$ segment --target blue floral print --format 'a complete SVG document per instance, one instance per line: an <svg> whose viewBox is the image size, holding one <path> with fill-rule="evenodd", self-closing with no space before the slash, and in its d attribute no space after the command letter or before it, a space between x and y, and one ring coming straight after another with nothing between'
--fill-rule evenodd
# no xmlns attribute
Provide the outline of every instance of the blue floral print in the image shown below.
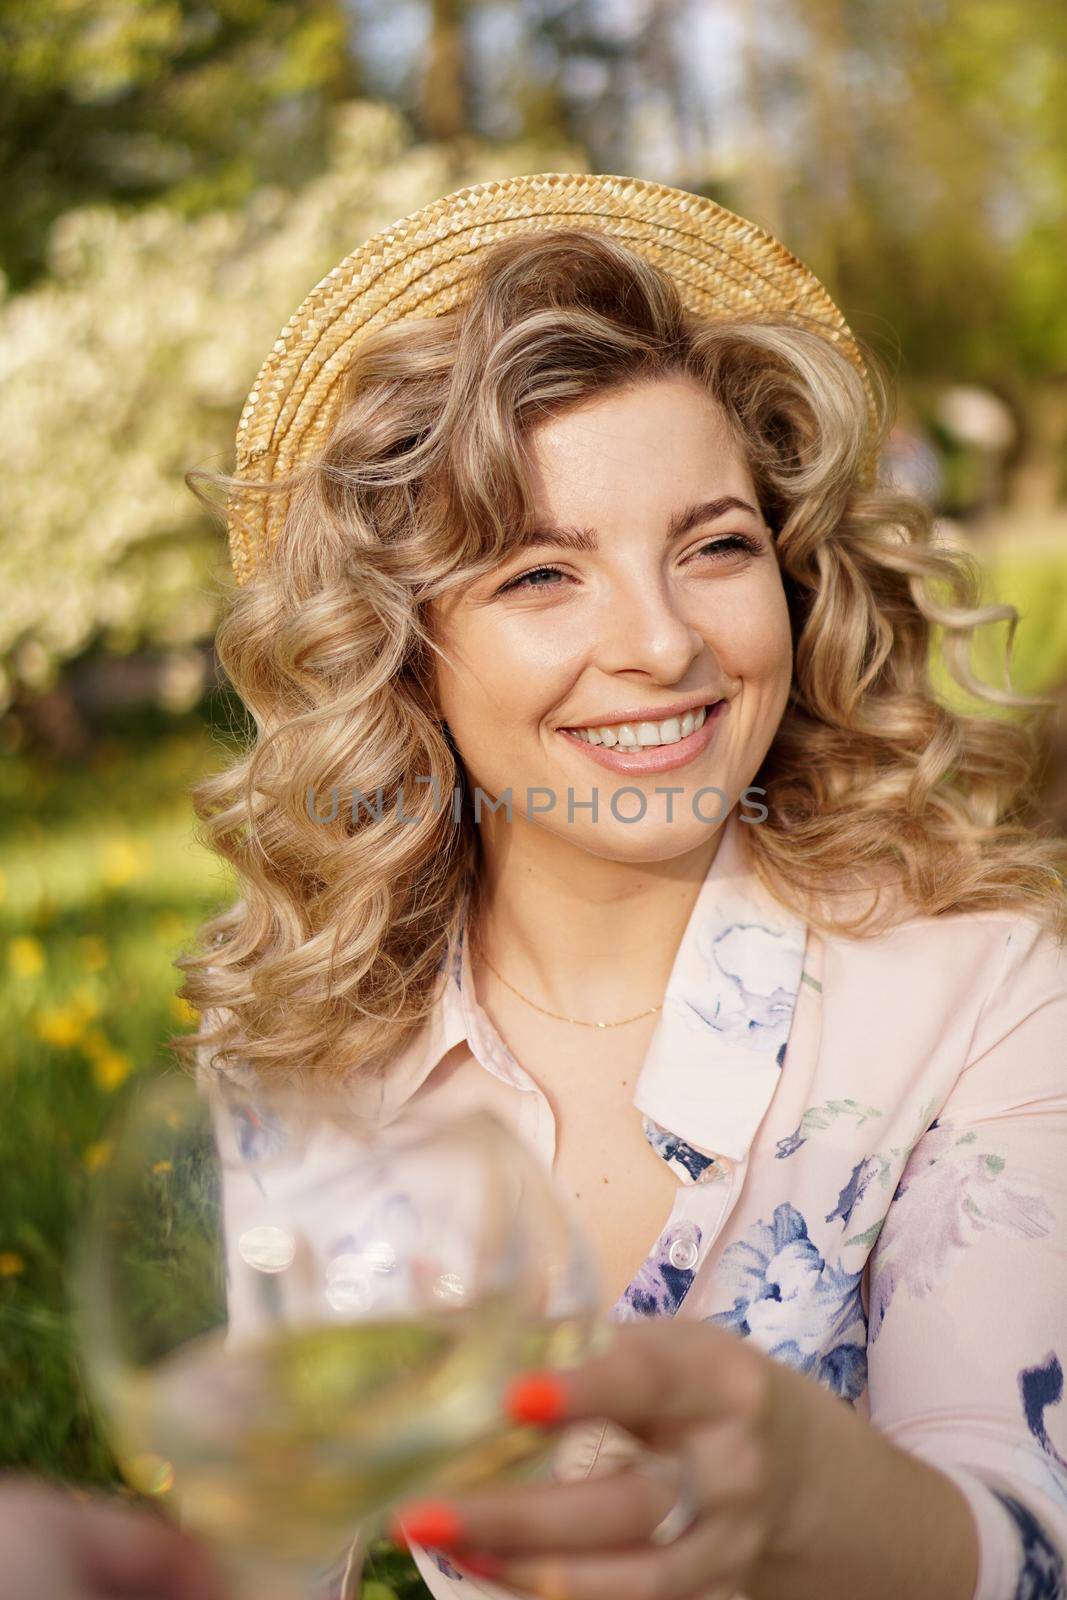
<svg viewBox="0 0 1067 1600"><path fill-rule="evenodd" d="M623 1322L637 1320L644 1317L673 1316L687 1295L694 1279L703 1230L696 1223L683 1221L668 1227L660 1236L654 1248L613 1309L612 1320ZM672 1253L687 1263L678 1266L672 1258Z"/></svg>
<svg viewBox="0 0 1067 1600"><path fill-rule="evenodd" d="M816 1131L824 1131L838 1118L846 1115L856 1119L856 1128L860 1127L868 1120L883 1115L875 1108L864 1105L849 1097L825 1101L806 1109L797 1128L789 1135L776 1142L776 1159L784 1159L796 1153Z"/></svg>
<svg viewBox="0 0 1067 1600"><path fill-rule="evenodd" d="M277 1112L267 1110L260 1106L251 1095L238 1091L227 1097L238 1149L243 1160L254 1163L265 1160L279 1153L286 1145L287 1133L283 1119Z"/></svg>
<svg viewBox="0 0 1067 1600"><path fill-rule="evenodd" d="M678 1175L688 1182L698 1182L716 1174L711 1170L715 1165L715 1157L705 1155L646 1116L643 1120L644 1131L651 1146Z"/></svg>
<svg viewBox="0 0 1067 1600"><path fill-rule="evenodd" d="M877 1157L865 1157L853 1167L850 1178L839 1194L836 1207L824 1217L827 1224L838 1218L846 1225L850 1222L853 1211L870 1185L882 1173L882 1163Z"/></svg>
<svg viewBox="0 0 1067 1600"><path fill-rule="evenodd" d="M1022 1369L1017 1376L1024 1412L1029 1430L1048 1459L1058 1471L1056 1475L1062 1495L1067 1496L1067 1461L1057 1449L1049 1435L1045 1420L1045 1412L1049 1407L1061 1403L1064 1391L1064 1376L1061 1362L1054 1351L1050 1351L1042 1364Z"/></svg>
<svg viewBox="0 0 1067 1600"><path fill-rule="evenodd" d="M720 1269L724 1281L738 1291L732 1308L705 1319L753 1338L769 1354L810 1375L842 1397L855 1401L867 1384L866 1325L860 1293L861 1271L851 1272L828 1263L811 1240L804 1217L787 1202L776 1207L771 1221L754 1223L742 1238L724 1250Z"/></svg>
<svg viewBox="0 0 1067 1600"><path fill-rule="evenodd" d="M1039 1521L1030 1510L1011 1495L994 1488L993 1492L1015 1522L1022 1545L1022 1556L1013 1600L1064 1600L1067 1595L1067 1579L1062 1558Z"/></svg>
<svg viewBox="0 0 1067 1600"><path fill-rule="evenodd" d="M708 918L696 933L696 948L707 966L699 987L682 984L682 993L672 998L690 1027L712 1030L726 1044L740 1044L762 1052L773 1052L781 1064L794 1008L805 942L789 923L774 928L760 921L730 923L724 927L718 918Z"/></svg>

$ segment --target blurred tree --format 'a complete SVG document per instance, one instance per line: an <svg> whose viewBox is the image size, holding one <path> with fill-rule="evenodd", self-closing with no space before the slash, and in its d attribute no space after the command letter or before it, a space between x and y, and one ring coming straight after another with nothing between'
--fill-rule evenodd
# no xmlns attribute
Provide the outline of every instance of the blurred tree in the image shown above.
<svg viewBox="0 0 1067 1600"><path fill-rule="evenodd" d="M0 552L0 708L54 685L59 664L94 647L118 654L148 645L177 652L212 634L224 588L230 581L225 543L185 486L182 475L191 466L231 471L236 421L260 363L285 320L323 275L373 232L461 185L551 168L585 170L584 156L573 148L530 139L497 146L468 138L463 147L414 141L409 124L388 105L353 100L333 108L325 171L296 191L264 185L242 206L186 218L160 204L129 212L104 205L69 211L51 229L46 280L0 303L0 481L4 486Z"/></svg>
<svg viewBox="0 0 1067 1600"><path fill-rule="evenodd" d="M452 140L467 132L471 126L468 77L463 26L465 0L430 0L431 26L423 69L419 111L421 128L429 138L436 140Z"/></svg>
<svg viewBox="0 0 1067 1600"><path fill-rule="evenodd" d="M4 175L5 204L0 212L0 267L14 289L30 284L45 266L48 228L59 214L74 206L108 198L136 202L164 199L187 215L237 201L262 182L296 183L321 168L328 104L359 91L358 72L350 44L350 21L340 0L0 0L0 170Z"/></svg>
<svg viewBox="0 0 1067 1600"><path fill-rule="evenodd" d="M982 383L1010 402L1019 424L1019 440L1007 480L1016 501L1050 505L1067 493L1067 38L1067 9L1032 0L768 0L753 0L761 36L795 41L788 54L760 55L760 103L768 118L779 174L778 215L766 221L828 283L859 332L905 356L908 381L935 386L959 380ZM740 172L737 197L762 222L766 200L758 172Z"/></svg>

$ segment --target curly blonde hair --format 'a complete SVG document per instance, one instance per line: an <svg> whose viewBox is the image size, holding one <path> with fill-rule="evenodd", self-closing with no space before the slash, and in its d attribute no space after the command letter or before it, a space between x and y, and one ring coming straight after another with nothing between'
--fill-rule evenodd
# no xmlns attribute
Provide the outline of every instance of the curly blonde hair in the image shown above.
<svg viewBox="0 0 1067 1600"><path fill-rule="evenodd" d="M218 659L257 726L252 748L191 788L202 840L235 868L241 897L201 926L197 951L180 956L184 999L204 1014L200 1031L170 1040L178 1055L233 1055L258 1073L381 1073L433 1007L437 976L454 950L464 903L478 883L478 845L461 763L432 701L432 603L493 569L533 510L528 436L537 423L610 388L689 374L717 401L745 457L777 552L793 630L795 672L788 707L755 783L766 789L767 820L745 831L756 871L771 892L817 927L864 937L885 926L885 905L855 914L855 886L891 882L912 916L1016 908L1065 935L1065 845L1025 825L1038 765L1042 701L978 683L968 663L976 626L1008 619L1008 654L1017 616L1010 606L980 606L981 573L974 559L935 541L930 510L916 497L864 475L873 437L862 376L821 332L782 320L702 321L685 310L670 279L620 243L590 232L560 229L495 244L465 305L435 318L402 320L365 340L347 373L341 414L321 456L259 492L291 494L283 535L252 579L236 590L216 636ZM928 668L937 629L952 677L981 701L1026 710L1027 717L962 716L937 697ZM876 400L875 450L891 428L890 384L874 352L863 349ZM312 798L334 787L367 797L324 821L312 815ZM186 481L202 501L198 479L230 489L231 476L190 471Z"/></svg>

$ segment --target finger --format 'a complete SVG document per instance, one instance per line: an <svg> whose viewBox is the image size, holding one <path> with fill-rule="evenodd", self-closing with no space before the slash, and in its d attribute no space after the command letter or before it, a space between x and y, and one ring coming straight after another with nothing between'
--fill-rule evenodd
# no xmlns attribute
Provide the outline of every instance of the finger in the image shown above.
<svg viewBox="0 0 1067 1600"><path fill-rule="evenodd" d="M736 1335L708 1323L657 1319L617 1327L611 1347L570 1371L534 1374L515 1380L509 1391L507 1407L515 1421L554 1424L604 1417L642 1436L647 1428L734 1414L759 1415L768 1402L772 1361L761 1352L750 1349Z"/></svg>
<svg viewBox="0 0 1067 1600"><path fill-rule="evenodd" d="M519 1488L487 1489L469 1497L448 1500L448 1520L442 1518L443 1505L431 1501L399 1508L394 1531L415 1542L455 1549L463 1546L490 1551L578 1550L627 1544L646 1538L676 1502L682 1484L680 1471L652 1474L633 1467L573 1483L529 1482Z"/></svg>
<svg viewBox="0 0 1067 1600"><path fill-rule="evenodd" d="M726 1512L743 1519L763 1504L766 1492L766 1470L762 1452L755 1447L747 1426L733 1418L683 1429L668 1449L652 1452L617 1470L574 1481L531 1481L518 1486L487 1487L467 1495L400 1505L393 1520L393 1537L448 1549L466 1546L495 1551L577 1550L631 1543L646 1538L678 1500L684 1489L697 1515Z"/></svg>
<svg viewBox="0 0 1067 1600"><path fill-rule="evenodd" d="M194 1540L151 1512L124 1507L100 1497L67 1507L67 1530L72 1553L82 1570L86 1586L107 1595L138 1597L151 1594L154 1600L225 1600L226 1589L208 1556Z"/></svg>
<svg viewBox="0 0 1067 1600"><path fill-rule="evenodd" d="M673 1543L660 1548L637 1544L592 1554L553 1552L535 1556L510 1556L488 1563L475 1559L470 1569L508 1588L549 1600L654 1600L709 1600L717 1592L726 1600L739 1592L750 1561L750 1542L734 1520L723 1518L704 1519ZM454 1557L461 1570L465 1566L462 1551Z"/></svg>

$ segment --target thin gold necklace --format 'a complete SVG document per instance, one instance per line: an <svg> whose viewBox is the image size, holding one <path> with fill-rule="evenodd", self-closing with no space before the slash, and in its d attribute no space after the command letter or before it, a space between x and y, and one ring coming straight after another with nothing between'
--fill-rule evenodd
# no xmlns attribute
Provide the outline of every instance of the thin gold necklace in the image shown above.
<svg viewBox="0 0 1067 1600"><path fill-rule="evenodd" d="M598 1021L592 1022L562 1015L542 1007L517 990L495 967L483 952L479 951L479 957L508 989L529 1006L547 1016L573 1024L598 1029L621 1026L639 1020L660 1010L663 1002L636 1015L617 1021Z"/></svg>

